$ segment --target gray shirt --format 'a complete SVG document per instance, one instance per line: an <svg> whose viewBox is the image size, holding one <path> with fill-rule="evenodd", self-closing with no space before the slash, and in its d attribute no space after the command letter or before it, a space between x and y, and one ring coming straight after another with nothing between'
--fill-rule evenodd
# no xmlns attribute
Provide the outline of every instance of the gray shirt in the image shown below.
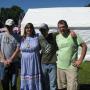
<svg viewBox="0 0 90 90"><path fill-rule="evenodd" d="M14 34L9 34L5 32L6 33L0 33L0 49L4 56L4 58L8 59L9 58L10 58L16 49L19 44L16 39L15 40Z"/></svg>

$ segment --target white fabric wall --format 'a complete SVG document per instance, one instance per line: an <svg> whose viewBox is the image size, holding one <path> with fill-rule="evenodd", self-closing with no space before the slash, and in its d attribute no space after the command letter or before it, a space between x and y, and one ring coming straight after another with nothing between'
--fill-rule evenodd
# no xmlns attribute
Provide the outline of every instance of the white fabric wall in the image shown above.
<svg viewBox="0 0 90 90"><path fill-rule="evenodd" d="M60 20L63 19L67 21L68 25L71 27L90 27L90 7L55 7L51 8L38 8L28 9L28 10L25 15L21 23L21 28L22 32L21 30L21 35L23 35L23 29L26 24L30 22L33 23L35 27L40 27L38 26L42 23L46 23L50 26L48 27L57 27L57 23L59 19Z"/></svg>
<svg viewBox="0 0 90 90"><path fill-rule="evenodd" d="M79 33L79 34L83 39L86 43L88 48L87 50L87 54L86 55L85 60L90 60L90 30L73 30L77 33ZM82 49L79 49L79 55L81 50Z"/></svg>
<svg viewBox="0 0 90 90"><path fill-rule="evenodd" d="M74 31L81 36L82 39L86 42L88 49L87 48L87 53L85 57L85 60L89 60L90 62L90 30L72 30ZM50 32L57 32L57 30L55 29L50 29L49 33ZM36 29L36 33L39 33L39 36L41 34L38 29ZM79 57L80 55L81 49L79 47Z"/></svg>

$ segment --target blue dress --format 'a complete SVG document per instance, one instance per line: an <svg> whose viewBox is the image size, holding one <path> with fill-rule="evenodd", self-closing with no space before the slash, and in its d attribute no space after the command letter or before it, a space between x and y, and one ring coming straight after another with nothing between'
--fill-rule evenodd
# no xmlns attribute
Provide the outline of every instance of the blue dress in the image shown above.
<svg viewBox="0 0 90 90"><path fill-rule="evenodd" d="M20 48L21 50L21 88L20 86L21 90L42 90L41 81L41 76L40 61L39 46L39 40L37 36L33 36L35 37L26 37L26 38L23 42L22 40Z"/></svg>

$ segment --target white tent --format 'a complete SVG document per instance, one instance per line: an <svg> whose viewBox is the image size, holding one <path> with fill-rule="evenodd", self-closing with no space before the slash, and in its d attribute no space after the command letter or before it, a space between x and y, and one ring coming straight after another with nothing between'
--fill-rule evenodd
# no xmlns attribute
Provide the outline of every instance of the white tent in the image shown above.
<svg viewBox="0 0 90 90"><path fill-rule="evenodd" d="M90 60L90 7L58 7L60 8L54 7L56 8L44 8L28 9L28 10L25 15L21 23L21 34L23 34L24 29L23 31L25 25L30 22L33 23L36 29L40 26L41 23L47 23L51 29L49 30L53 31L56 31L57 26L57 22L62 19L67 21L68 24L71 29L76 29L74 30L78 33L80 33L80 34L86 42L88 46L88 51L87 56Z"/></svg>
<svg viewBox="0 0 90 90"><path fill-rule="evenodd" d="M61 8L62 7L58 8L43 8L29 9L28 10L25 15L23 19L21 24L22 28L24 27L26 23L31 22L33 23L35 27L37 27L42 23L46 23L51 27L56 27L58 20L63 19L67 21L69 25L69 26L74 27L90 27L90 7L65 7Z"/></svg>

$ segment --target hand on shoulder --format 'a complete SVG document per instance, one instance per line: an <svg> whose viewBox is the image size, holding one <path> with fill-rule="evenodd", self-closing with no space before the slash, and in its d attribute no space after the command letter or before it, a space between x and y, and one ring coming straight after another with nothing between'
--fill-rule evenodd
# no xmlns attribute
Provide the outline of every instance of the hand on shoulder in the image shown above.
<svg viewBox="0 0 90 90"><path fill-rule="evenodd" d="M76 33L73 31L70 32L70 33L72 37L77 37Z"/></svg>

